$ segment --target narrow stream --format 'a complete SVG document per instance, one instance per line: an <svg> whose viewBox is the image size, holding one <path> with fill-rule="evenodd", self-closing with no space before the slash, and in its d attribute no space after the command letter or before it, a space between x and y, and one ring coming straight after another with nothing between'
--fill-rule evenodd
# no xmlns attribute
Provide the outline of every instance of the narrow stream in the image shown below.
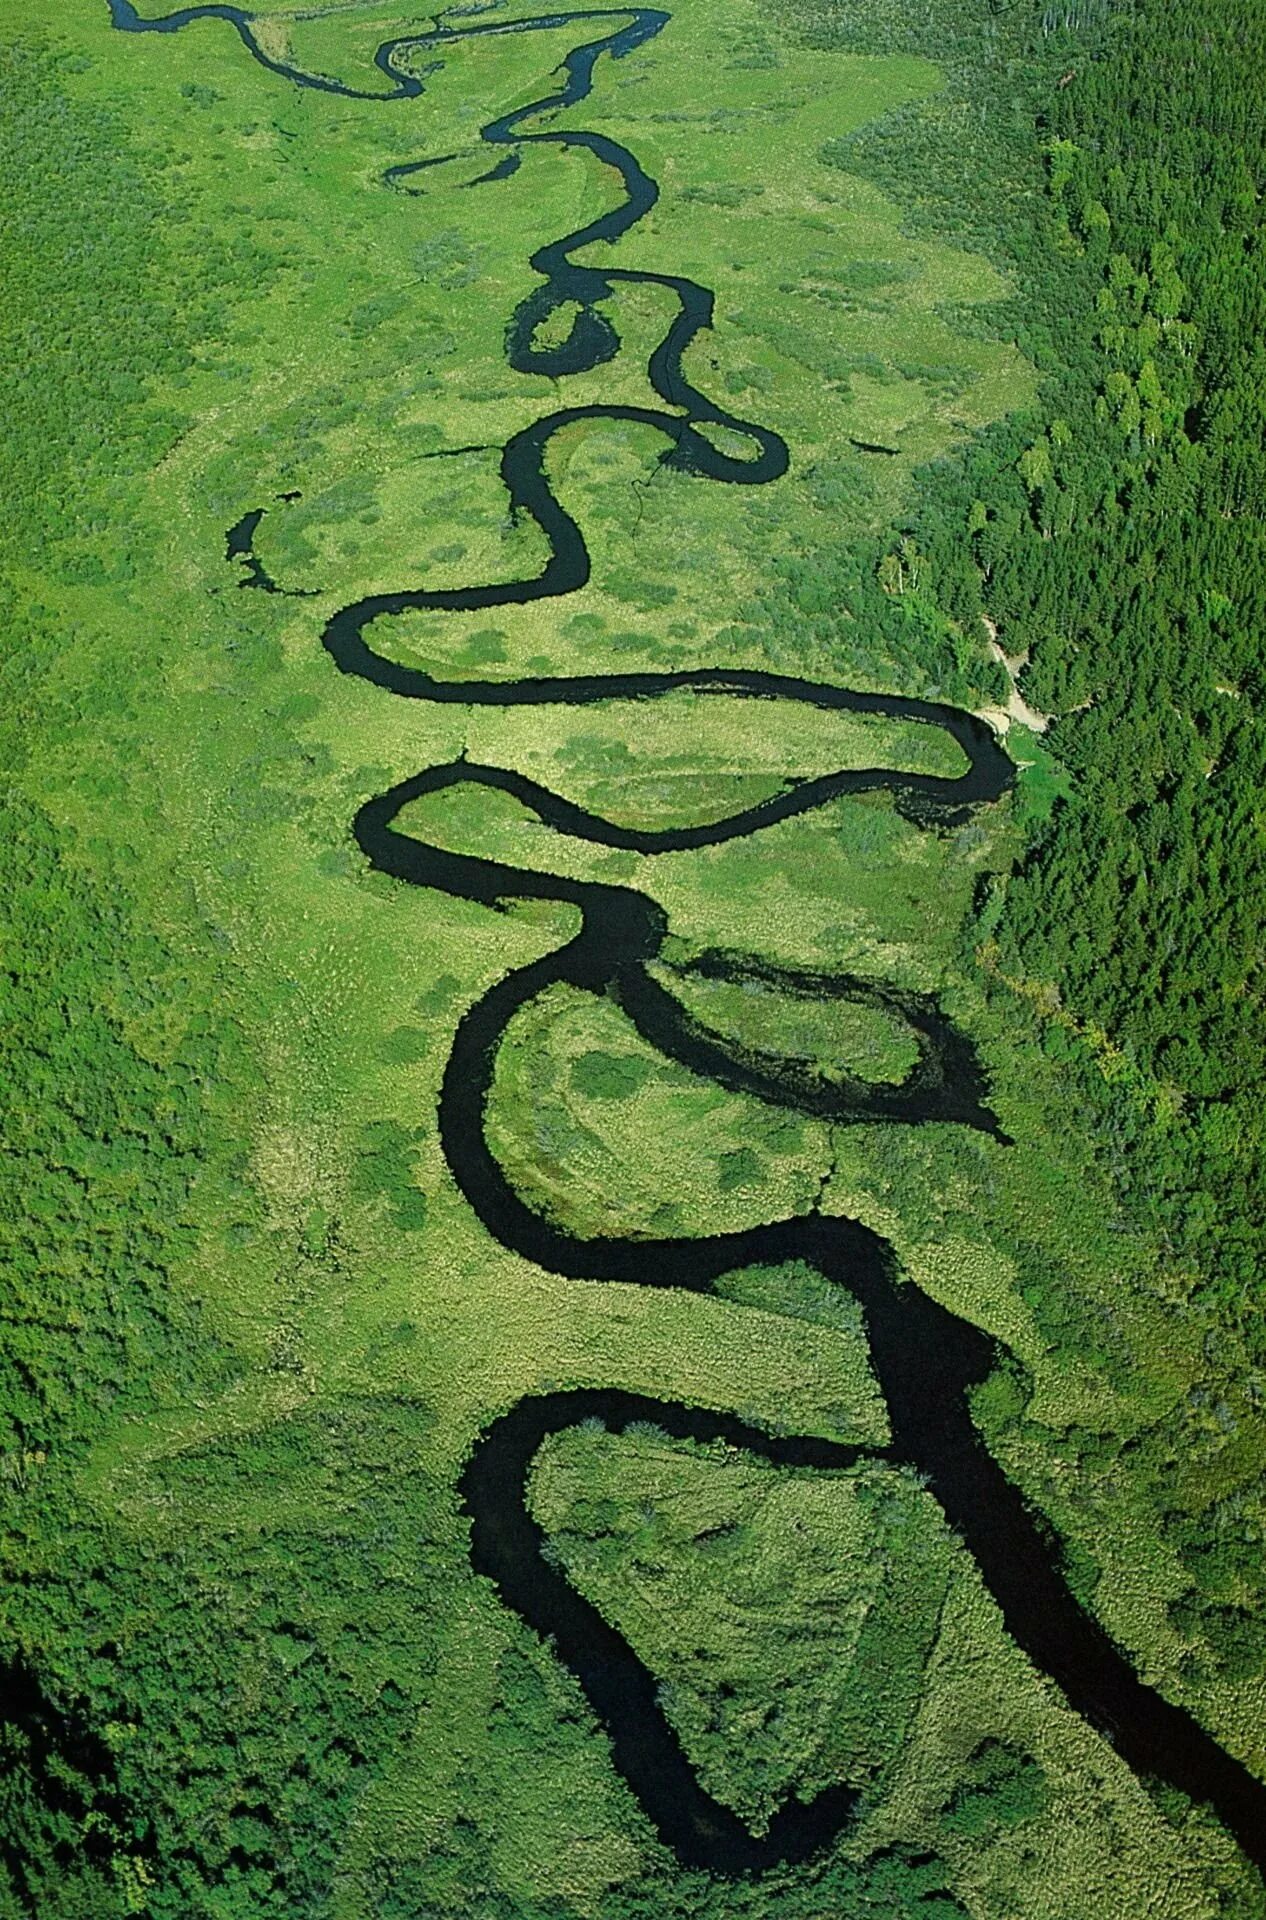
<svg viewBox="0 0 1266 1920"><path fill-rule="evenodd" d="M497 1242L553 1274L710 1293L721 1275L750 1264L803 1260L859 1302L893 1434L889 1449L862 1451L815 1437L779 1438L735 1418L681 1402L595 1389L526 1396L480 1434L460 1481L475 1569L572 1670L610 1739L613 1760L661 1838L685 1864L723 1875L752 1874L826 1849L854 1816L855 1794L845 1781L807 1803L790 1799L760 1839L702 1788L657 1700L657 1683L624 1640L546 1559L526 1491L533 1460L545 1437L596 1415L615 1431L645 1419L682 1438L722 1439L772 1463L839 1473L867 1456L915 1466L968 1546L1014 1640L1138 1774L1212 1805L1256 1865L1266 1867L1266 1789L1183 1711L1150 1689L1066 1585L1059 1548L984 1446L969 1414L969 1394L1002 1357L998 1343L903 1280L888 1244L858 1222L809 1214L709 1238L577 1238L525 1205L488 1147L484 1120L499 1044L515 1014L558 983L614 1000L652 1046L706 1078L784 1108L844 1121L960 1122L1002 1139L973 1048L927 996L901 996L875 983L790 974L723 954L707 961L718 977L760 977L806 996L866 999L906 1018L919 1049L916 1065L898 1086L817 1078L802 1065L732 1046L693 1017L651 972L669 929L662 908L635 888L555 877L435 847L395 829L400 810L420 795L463 785L496 786L570 838L652 854L734 840L853 792L883 791L918 828L937 832L1000 800L1014 769L991 731L972 715L934 703L858 692L771 673L711 669L475 683L442 681L374 650L372 623L414 609L465 611L568 595L589 580L590 558L581 529L551 491L544 460L552 435L576 421L634 421L664 435L662 463L729 485L769 484L787 471L788 449L775 432L732 416L692 386L681 366L687 345L712 322L713 294L685 277L576 264L577 249L624 234L655 204L659 188L627 149L594 132L525 130L525 124L587 97L599 58L623 59L664 31L671 16L658 9L580 10L445 26L381 43L374 60L387 86L367 92L269 57L254 36L251 14L231 5L199 5L145 20L128 0L108 0L115 26L132 33L171 33L205 19L229 23L253 59L291 84L378 105L417 99L424 84L406 65L472 37L597 24L602 30L567 52L558 90L483 126L482 139L507 151L474 185L508 178L529 142L588 150L616 172L624 188L618 207L530 256L541 282L509 321L506 355L514 369L559 377L611 361L621 344L603 304L619 283L653 284L674 293L677 311L646 369L662 408L588 405L551 411L505 443L500 467L512 514L539 526L550 556L534 578L440 590L411 587L367 597L334 613L321 637L336 667L400 697L468 706L585 705L612 699L651 700L682 691L869 714L943 729L965 753L968 769L956 779L871 768L806 779L720 823L656 831L621 828L512 771L462 761L427 769L368 802L355 817L355 837L374 867L399 879L494 907L515 899L552 899L580 909L580 930L562 948L501 978L460 1020L443 1080L438 1119L447 1162L470 1207ZM247 513L228 536L230 555L251 564L257 518ZM563 305L576 310L563 343L537 346L542 325ZM385 184L401 193L434 159L391 167ZM744 458L719 450L705 429L737 435L751 450Z"/></svg>

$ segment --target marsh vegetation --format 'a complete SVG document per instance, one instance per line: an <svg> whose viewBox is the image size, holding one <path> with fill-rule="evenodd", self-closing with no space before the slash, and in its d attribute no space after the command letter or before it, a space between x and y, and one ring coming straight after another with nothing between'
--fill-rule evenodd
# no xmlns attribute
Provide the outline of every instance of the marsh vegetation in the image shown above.
<svg viewBox="0 0 1266 1920"><path fill-rule="evenodd" d="M862 1796L834 1846L744 1881L682 1866L622 1778L585 1688L472 1567L460 1485L478 1438L511 1407L598 1386L880 1455L892 1436L866 1315L789 1246L717 1271L707 1293L625 1279L585 1287L497 1242L464 1197L442 1138L441 1081L462 1021L502 981L576 938L576 898L549 887L502 910L375 872L349 831L359 809L429 765L497 765L636 836L709 826L840 768L955 780L965 758L942 730L715 692L587 704L483 705L481 686L721 667L981 708L1007 698L985 616L1053 725L1040 741L1012 728L1013 797L928 831L882 782L729 841L659 852L563 837L510 793L471 782L413 800L395 825L455 857L649 896L671 929L648 976L719 1053L882 1096L918 1069L916 1013L962 1032L1001 1132L792 1112L663 1057L613 1001L557 981L505 1027L486 1114L494 1155L541 1234L695 1242L775 1220L861 1221L936 1310L1007 1351L970 1402L980 1441L1058 1534L1071 1593L1153 1688L1261 1774L1258 978L1260 417L1253 404L1261 170L1248 7L989 15L965 6L686 5L553 123L632 149L661 194L642 222L585 259L629 273L590 309L622 351L571 374L506 362L506 320L540 289L527 254L611 211L620 189L597 153L529 145L495 182L478 128L546 93L573 29L483 35L396 61L426 95L362 109L334 88L382 92L390 8L267 6L251 22L264 66L223 19L138 38L79 0L50 28L5 8L6 351L6 880L12 929L5 1371L6 1910L21 1916L406 1916L861 1915L1251 1915L1261 1889L1213 1813L1141 1781L1026 1659L932 1491L886 1460L813 1471L660 1428L572 1423L541 1442L525 1498L558 1575L633 1651L702 1788L760 1841L783 1808L847 1780ZM319 637L336 610L407 583L438 595L538 576L550 543L530 514L508 515L498 451L559 405L588 410L550 438L541 470L589 546L590 576L568 599L454 610L421 604L366 629L382 658L455 688L443 702L396 698L332 666ZM670 463L647 367L678 300L666 272L717 291L681 372L733 422L758 422L794 452L774 485L713 485ZM279 594L246 591L225 532L259 509L252 550ZM565 349L585 304L572 298L531 333L536 356ZM749 459L752 440L715 419L699 427L718 461ZM797 977L867 980L872 996L812 1000ZM783 980L716 973L715 955L756 955Z"/></svg>

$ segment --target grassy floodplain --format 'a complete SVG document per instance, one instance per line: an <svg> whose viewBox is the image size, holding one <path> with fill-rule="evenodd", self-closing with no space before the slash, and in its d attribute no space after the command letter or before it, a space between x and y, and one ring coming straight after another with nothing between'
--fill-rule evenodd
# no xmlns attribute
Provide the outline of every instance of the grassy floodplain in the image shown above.
<svg viewBox="0 0 1266 1920"><path fill-rule="evenodd" d="M90 0L41 21L0 0L16 248L4 315L40 386L16 388L4 499L13 948L13 1365L5 1387L13 1582L3 1648L56 1710L9 1726L4 1915L366 1919L872 1915L1042 1920L1102 1913L1248 1920L1258 1893L1214 1818L1148 1791L1009 1642L977 1571L925 1490L877 1467L843 1479L779 1474L736 1452L577 1429L542 1452L530 1498L563 1566L657 1675L692 1766L756 1828L785 1794L846 1774L865 1783L863 1819L827 1862L734 1886L678 1871L619 1778L573 1676L471 1576L455 1478L480 1427L524 1394L583 1384L675 1395L773 1427L880 1445L885 1418L859 1324L806 1272L736 1272L714 1298L559 1280L496 1245L461 1200L436 1136L437 1089L458 1019L494 981L568 939L575 915L542 903L499 914L371 874L349 837L356 808L420 767L459 757L511 767L612 820L648 828L710 820L848 763L956 774L957 751L936 731L720 700L505 712L397 701L335 672L318 639L334 608L387 586L515 579L545 558L532 526L508 524L495 449L551 405L653 401L644 366L671 310L663 290L623 287L611 308L624 348L614 365L556 384L506 366L505 322L533 283L527 253L611 204L598 163L537 147L512 179L481 185L480 123L542 93L575 35L562 29L455 46L419 102L371 106L295 90L253 63L225 22L129 38ZM702 1234L812 1208L859 1218L889 1238L912 1282L1004 1340L1017 1359L979 1392L978 1416L1005 1464L1062 1532L1074 1584L1141 1669L1261 1771L1262 1672L1193 1660L1180 1608L1192 1582L1153 1474L1130 1476L1129 1453L1197 1422L1175 1499L1188 1513L1250 1497L1263 1449L1243 1406L1206 1409L1210 1329L1156 1284L1156 1241L1127 1219L1103 1155L1075 1120L1076 1069L976 959L968 927L1064 784L1043 743L1014 729L1016 800L942 836L919 831L873 794L711 850L644 856L565 841L508 798L466 788L413 804L400 826L441 846L651 892L675 935L660 977L709 1026L796 1057L893 1081L910 1059L883 1016L707 985L688 967L716 947L934 994L980 1045L1011 1147L953 1128L844 1127L784 1114L662 1062L609 1003L562 989L523 1013L498 1060L489 1138L527 1202L575 1231ZM716 325L690 348L689 376L789 440L792 471L771 488L718 487L656 465L663 439L640 425L581 424L552 443L549 476L589 539L594 577L565 603L399 620L379 643L405 662L470 680L712 665L763 667L983 707L1005 692L983 639L944 597L878 586L884 555L918 571L907 518L930 463L1038 404L1037 347L1017 345L1019 278L960 186L960 217L914 218L927 146L951 176L959 103L937 37L967 32L949 1L892 53L813 45L798 14L682 0L669 27L563 119L629 144L662 187L655 212L610 253L622 267L684 272L717 290ZM427 20L383 5L259 8L255 32L270 57L370 86L376 44ZM255 549L281 595L243 589L225 529L264 506ZM906 158L906 190L865 158L875 128ZM1108 1054L1122 1102L1147 1108L1151 1084ZM453 154L395 191L385 167Z"/></svg>

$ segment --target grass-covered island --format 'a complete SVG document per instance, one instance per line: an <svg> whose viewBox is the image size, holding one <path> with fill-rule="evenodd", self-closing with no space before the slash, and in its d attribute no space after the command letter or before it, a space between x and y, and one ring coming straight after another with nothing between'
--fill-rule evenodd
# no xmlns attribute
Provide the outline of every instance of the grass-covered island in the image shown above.
<svg viewBox="0 0 1266 1920"><path fill-rule="evenodd" d="M487 0L430 15L392 0L0 3L0 548L4 1047L0 1920L1258 1920L1266 1908L1263 848L1265 17L1255 0L711 0L543 11Z"/></svg>

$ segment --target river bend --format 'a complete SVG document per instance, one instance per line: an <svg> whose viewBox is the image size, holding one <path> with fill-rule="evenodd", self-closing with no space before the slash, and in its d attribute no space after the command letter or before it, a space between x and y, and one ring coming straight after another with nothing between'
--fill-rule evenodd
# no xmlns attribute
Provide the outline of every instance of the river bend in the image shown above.
<svg viewBox="0 0 1266 1920"><path fill-rule="evenodd" d="M510 1022L533 999L560 983L614 1000L652 1046L701 1075L775 1105L847 1122L953 1122L1001 1135L973 1049L929 996L903 996L877 982L783 971L737 955L704 955L695 965L719 978L758 978L806 997L850 997L903 1016L918 1045L917 1063L899 1086L817 1078L801 1065L733 1046L704 1026L650 973L668 931L663 909L637 889L552 876L430 846L392 824L408 801L446 787L480 783L509 793L554 831L597 845L657 852L719 844L857 792L882 791L919 828L935 832L999 801L1013 782L1013 766L984 723L950 707L761 672L724 669L449 683L395 662L373 647L373 624L414 609L466 611L567 595L587 583L591 561L581 528L550 489L545 459L551 437L576 421L635 421L663 435L661 462L725 485L766 485L787 471L789 451L776 432L736 417L694 387L682 368L684 351L713 318L713 293L682 275L594 267L571 257L594 240L618 240L654 206L659 188L630 151L598 133L531 125L589 95L599 60L627 58L669 26L668 11L577 9L509 20L470 19L382 42L373 59L383 84L362 90L271 56L256 37L250 12L229 4L192 5L149 19L127 0L107 0L115 27L133 34L169 34L210 19L234 29L248 55L285 83L392 110L423 95L422 62L464 39L576 27L555 91L484 125L481 139L504 152L472 186L507 179L528 143L584 150L604 161L623 186L618 206L529 256L539 283L508 320L506 356L514 369L558 378L609 362L621 349L606 303L619 283L652 284L673 293L676 311L646 368L659 408L589 405L551 410L505 443L499 465L511 512L540 528L549 558L532 579L436 590L413 585L367 597L334 613L321 636L335 666L399 697L462 705L584 705L617 698L650 701L681 690L877 715L943 729L966 754L968 770L956 778L856 768L790 784L781 794L710 825L649 832L618 827L511 770L462 762L426 769L360 808L354 837L377 870L495 908L515 899L555 899L580 909L580 931L556 951L501 978L461 1019L444 1074L438 1118L447 1164L471 1208L496 1241L548 1271L590 1284L613 1281L710 1293L722 1275L755 1262L805 1261L859 1302L891 1425L891 1446L863 1451L817 1437L777 1435L700 1405L597 1388L528 1396L493 1419L476 1440L460 1482L475 1569L572 1670L610 1740L613 1760L658 1834L684 1864L722 1875L751 1874L821 1853L854 1818L856 1792L844 1781L806 1802L790 1798L760 1838L702 1788L658 1702L656 1681L613 1627L550 1564L526 1495L533 1459L547 1436L596 1415L614 1432L644 1419L683 1439L723 1440L777 1465L840 1473L865 1456L916 1467L971 1552L1012 1638L1139 1775L1211 1804L1257 1866L1266 1867L1266 1789L1187 1713L1144 1685L1120 1650L1070 1593L1057 1542L1002 1472L971 1421L969 1394L1003 1356L997 1342L905 1281L886 1242L858 1222L809 1214L709 1238L576 1238L524 1204L488 1146L484 1119L498 1048ZM389 168L383 184L403 194L445 154ZM252 564L256 508L228 534L229 555ZM561 307L575 308L566 339L538 344L543 324ZM719 449L709 427L747 443L744 456ZM247 584L274 586L255 562Z"/></svg>

